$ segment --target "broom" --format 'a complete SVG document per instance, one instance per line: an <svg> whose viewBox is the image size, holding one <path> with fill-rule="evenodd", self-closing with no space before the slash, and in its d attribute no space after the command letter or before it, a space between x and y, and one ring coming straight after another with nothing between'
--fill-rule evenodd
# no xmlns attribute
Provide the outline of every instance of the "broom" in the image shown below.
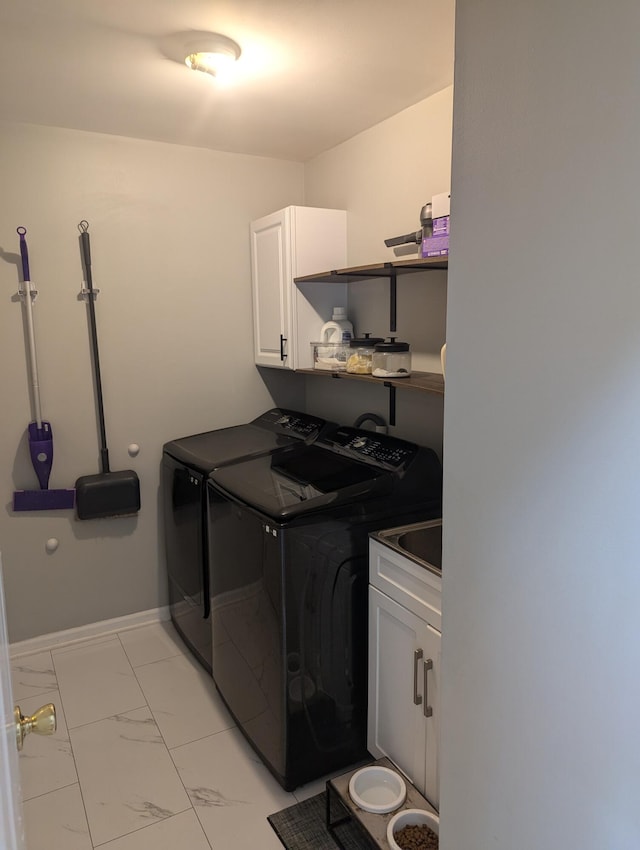
<svg viewBox="0 0 640 850"><path fill-rule="evenodd" d="M137 474L132 470L127 470L114 472L110 471L106 434L98 345L94 298L95 292L93 288L88 223L84 220L79 224L81 249L87 287L87 300L90 330L91 349L94 372L97 407L99 422L101 472L80 477L76 482L76 504L77 518L83 520L100 518L125 516L136 514L140 508L140 486Z"/></svg>

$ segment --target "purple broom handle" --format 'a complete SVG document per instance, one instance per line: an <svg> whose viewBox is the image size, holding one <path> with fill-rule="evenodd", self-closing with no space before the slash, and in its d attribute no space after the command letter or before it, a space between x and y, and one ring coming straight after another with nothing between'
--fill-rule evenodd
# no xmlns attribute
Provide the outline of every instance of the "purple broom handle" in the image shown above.
<svg viewBox="0 0 640 850"><path fill-rule="evenodd" d="M25 236L26 236L26 228L22 227L18 227L17 230L20 240L20 249L22 262L23 276L24 283L30 281L29 261L27 244Z"/></svg>

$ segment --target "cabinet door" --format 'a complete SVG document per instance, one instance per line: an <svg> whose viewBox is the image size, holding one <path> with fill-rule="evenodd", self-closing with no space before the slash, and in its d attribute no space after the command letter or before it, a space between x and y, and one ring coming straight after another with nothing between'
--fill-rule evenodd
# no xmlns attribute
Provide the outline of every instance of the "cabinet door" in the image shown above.
<svg viewBox="0 0 640 850"><path fill-rule="evenodd" d="M437 701L439 697L438 680L440 661L440 634L417 616L370 585L369 592L369 655L368 750L377 757L387 756L435 806L438 801L438 742L437 731L439 712ZM428 701L423 700L425 683L428 689ZM425 717L427 707L431 708L431 717ZM432 667L424 665L431 660Z"/></svg>
<svg viewBox="0 0 640 850"><path fill-rule="evenodd" d="M294 278L323 270L341 268L346 262L346 211L319 208L291 206L253 222L251 228L252 275L255 362L259 365L291 369L308 368L312 366L310 343L318 340L321 327L330 318L333 306L347 306L347 283L321 284L304 284L301 290L294 282Z"/></svg>
<svg viewBox="0 0 640 850"><path fill-rule="evenodd" d="M425 733L426 742L425 757L425 774L424 787L420 788L424 795L435 808L439 811L439 750L440 728L440 660L441 634L430 626L425 623L425 631L422 636L422 644L424 648L424 656L422 660L423 684L423 707L427 709L423 714L426 728Z"/></svg>
<svg viewBox="0 0 640 850"><path fill-rule="evenodd" d="M290 222L289 212L285 209L265 217L251 224L251 244L255 362L259 365L293 369L295 365L292 357L290 286L291 277Z"/></svg>

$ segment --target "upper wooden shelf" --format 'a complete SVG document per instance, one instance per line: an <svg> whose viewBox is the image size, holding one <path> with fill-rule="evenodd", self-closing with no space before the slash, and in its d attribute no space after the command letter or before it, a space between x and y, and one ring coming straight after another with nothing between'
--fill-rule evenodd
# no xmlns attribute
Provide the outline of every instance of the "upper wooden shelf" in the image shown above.
<svg viewBox="0 0 640 850"><path fill-rule="evenodd" d="M325 283L352 282L375 278L391 277L398 274L432 270L448 270L448 257L430 257L432 258L402 260L333 270L294 278L296 283Z"/></svg>

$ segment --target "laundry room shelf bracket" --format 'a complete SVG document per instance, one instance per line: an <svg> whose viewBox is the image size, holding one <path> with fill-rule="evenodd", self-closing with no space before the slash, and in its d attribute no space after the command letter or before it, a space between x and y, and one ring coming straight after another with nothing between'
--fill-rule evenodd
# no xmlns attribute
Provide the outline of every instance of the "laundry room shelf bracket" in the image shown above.
<svg viewBox="0 0 640 850"><path fill-rule="evenodd" d="M388 417L389 421L389 425L394 426L396 425L396 386L389 382L385 381L383 385L389 389L389 412Z"/></svg>
<svg viewBox="0 0 640 850"><path fill-rule="evenodd" d="M389 274L389 294L390 298L389 315L389 328L391 335L397 331L397 272L395 268L391 268Z"/></svg>

